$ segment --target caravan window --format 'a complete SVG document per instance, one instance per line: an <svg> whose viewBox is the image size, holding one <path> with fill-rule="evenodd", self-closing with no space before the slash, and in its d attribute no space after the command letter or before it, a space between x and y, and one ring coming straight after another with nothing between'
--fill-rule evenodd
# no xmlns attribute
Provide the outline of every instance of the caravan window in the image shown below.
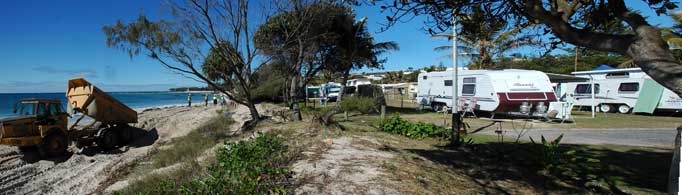
<svg viewBox="0 0 682 195"><path fill-rule="evenodd" d="M577 94L591 94L591 88L590 84L578 84L576 87L574 92ZM595 84L595 94L598 94L600 90L600 86L599 84Z"/></svg>
<svg viewBox="0 0 682 195"><path fill-rule="evenodd" d="M620 92L637 92L639 89L639 83L621 83L618 90Z"/></svg>
<svg viewBox="0 0 682 195"><path fill-rule="evenodd" d="M475 95L475 84L463 84L462 91L462 95L467 96L471 96Z"/></svg>
<svg viewBox="0 0 682 195"><path fill-rule="evenodd" d="M451 80L444 80L444 86L452 86L453 85L453 81Z"/></svg>
<svg viewBox="0 0 682 195"><path fill-rule="evenodd" d="M467 96L471 96L475 95L476 82L476 78L474 77L465 77L467 78L463 78L462 93L462 95Z"/></svg>
<svg viewBox="0 0 682 195"><path fill-rule="evenodd" d="M427 78L427 76L423 76L423 80L426 80Z"/></svg>

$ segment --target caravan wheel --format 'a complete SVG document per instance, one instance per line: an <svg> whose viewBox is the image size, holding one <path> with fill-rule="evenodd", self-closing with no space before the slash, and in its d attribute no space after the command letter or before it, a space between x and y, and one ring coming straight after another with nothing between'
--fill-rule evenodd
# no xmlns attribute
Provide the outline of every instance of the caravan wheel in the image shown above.
<svg viewBox="0 0 682 195"><path fill-rule="evenodd" d="M431 107L434 112L438 112L442 111L443 107L443 105L439 103L433 103L432 102Z"/></svg>
<svg viewBox="0 0 682 195"><path fill-rule="evenodd" d="M608 104L601 104L599 107L599 109L600 111L605 113L610 112L614 112L613 106L612 106Z"/></svg>
<svg viewBox="0 0 682 195"><path fill-rule="evenodd" d="M619 113L626 114L630 112L631 109L632 108L627 105L623 104L624 105L621 105L618 107L618 111Z"/></svg>

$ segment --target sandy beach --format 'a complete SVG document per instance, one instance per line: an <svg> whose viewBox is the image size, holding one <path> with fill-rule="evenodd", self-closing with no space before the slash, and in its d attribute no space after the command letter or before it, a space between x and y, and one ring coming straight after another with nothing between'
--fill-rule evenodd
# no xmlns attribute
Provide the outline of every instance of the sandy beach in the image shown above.
<svg viewBox="0 0 682 195"><path fill-rule="evenodd" d="M99 151L95 148L87 148L79 153L75 153L56 159L40 160L36 151L30 151L20 152L18 147L0 146L0 194L88 194L102 191L108 184L116 172L147 155L150 150L159 144L167 141L174 137L183 136L203 123L216 116L220 107L200 107L167 106L159 108L149 108L139 112L139 122L133 126L138 128L135 134L136 139L128 145L112 151Z"/></svg>

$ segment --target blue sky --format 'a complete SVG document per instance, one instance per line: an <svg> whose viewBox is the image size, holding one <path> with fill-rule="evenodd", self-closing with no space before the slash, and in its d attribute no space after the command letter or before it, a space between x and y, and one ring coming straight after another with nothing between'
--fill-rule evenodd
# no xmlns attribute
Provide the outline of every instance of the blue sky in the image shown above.
<svg viewBox="0 0 682 195"><path fill-rule="evenodd" d="M154 61L142 56L131 59L125 52L105 47L105 36L101 30L102 26L113 24L118 20L129 21L135 19L142 10L151 18L159 18L166 15L161 2L128 0L110 1L88 1L84 0L50 1L26 0L22 1L4 1L0 9L0 93L51 92L64 92L68 79L83 76L106 91L137 91L166 90L171 87L190 86L201 86L201 84L171 72ZM375 35L378 41L396 41L402 50L387 54L386 70L397 70L409 67L417 68L442 62L447 66L451 65L451 60L441 58L445 53L434 53L432 49L437 46L451 44L444 39L433 39L421 29L423 25L420 17L408 22L398 24L387 31ZM377 33L386 15L381 13L379 7L362 6L356 8L358 17L368 17L367 23L371 32ZM673 22L668 18L655 16L651 10L644 8L642 1L632 0L628 6L642 11L644 15L650 16L649 21L653 24L668 26ZM527 48L517 52L531 54L536 52Z"/></svg>

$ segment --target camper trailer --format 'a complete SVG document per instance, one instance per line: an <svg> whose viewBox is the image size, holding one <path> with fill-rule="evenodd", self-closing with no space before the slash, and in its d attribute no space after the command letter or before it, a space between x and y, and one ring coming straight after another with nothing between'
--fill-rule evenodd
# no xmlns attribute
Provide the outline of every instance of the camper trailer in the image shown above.
<svg viewBox="0 0 682 195"><path fill-rule="evenodd" d="M546 107L551 101L556 101L556 97L554 91L547 75L539 71L511 69L503 70L462 70L458 71L458 92L459 102L465 102L471 108L478 111L482 111L500 113L520 112L524 114L528 113L529 109ZM418 87L417 102L422 105L429 106L434 110L439 111L445 106L452 109L453 72L449 70L442 72L438 72L420 73L418 77Z"/></svg>
<svg viewBox="0 0 682 195"><path fill-rule="evenodd" d="M332 102L336 101L340 91L340 84L332 82L331 82L320 85L319 90L320 97L320 101L325 102Z"/></svg>
<svg viewBox="0 0 682 195"><path fill-rule="evenodd" d="M627 69L613 69L573 72L572 74L578 77L592 79L592 81L563 83L558 90L563 98L569 97L575 99L575 106L591 107L593 104L600 112L639 113L652 113L656 111L669 111L676 112L682 110L682 99L673 92L665 88L653 80L639 68L629 68ZM592 87L591 82L594 82L594 98L592 98Z"/></svg>

